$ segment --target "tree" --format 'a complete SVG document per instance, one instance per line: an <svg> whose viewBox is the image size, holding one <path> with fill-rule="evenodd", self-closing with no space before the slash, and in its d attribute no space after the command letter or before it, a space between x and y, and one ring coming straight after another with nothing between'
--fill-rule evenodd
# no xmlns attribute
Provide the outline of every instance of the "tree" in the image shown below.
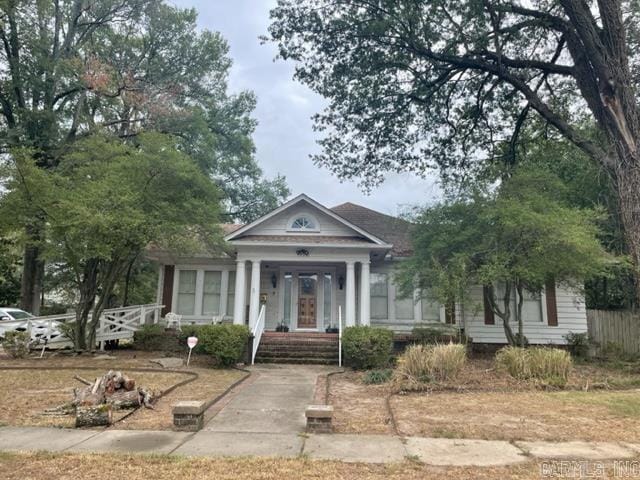
<svg viewBox="0 0 640 480"><path fill-rule="evenodd" d="M640 139L640 110L637 100L640 28L638 3L630 0L533 0L525 3L512 0L319 0L280 0L273 12L269 38L278 43L281 57L297 61L295 77L329 100L328 110L316 117L316 127L325 134L316 161L343 177L364 176L368 185L381 181L386 170L425 172L434 165L442 168L445 176L455 176L488 156L504 153L503 144L517 145L522 123L534 114L585 153L613 176L629 253L634 263L636 277L640 277ZM585 120L596 126L598 135L594 138L584 132ZM640 298L640 282L636 282L636 295Z"/></svg>
<svg viewBox="0 0 640 480"><path fill-rule="evenodd" d="M506 337L510 344L524 343L522 310L525 294L539 295L549 280L581 288L586 279L603 274L615 258L605 251L599 242L598 211L570 207L566 198L567 190L558 178L546 172L523 170L504 182L495 193L473 192L468 198L453 200L424 210L417 218L413 234L414 256L400 267L399 277L401 288L409 296L417 283L418 289L432 291L442 303L466 302L470 286L483 285L487 300L496 316L502 320ZM510 322L514 314L518 324L518 335L513 334ZM511 311L514 298L518 300L515 312Z"/></svg>
<svg viewBox="0 0 640 480"><path fill-rule="evenodd" d="M132 260L139 256L150 243L171 249L190 252L205 247L211 250L219 247L222 238L217 226L219 219L219 191L190 158L176 150L172 139L158 134L141 134L132 145L107 137L89 137L76 143L71 151L60 158L56 170L44 170L38 167L32 150L24 150L16 154L7 193L0 209L1 221L19 224L41 214L47 218L44 234L47 240L38 246L48 260L67 270L78 292L73 344L79 349L94 348L97 323L117 283L124 275Z"/></svg>
<svg viewBox="0 0 640 480"><path fill-rule="evenodd" d="M175 8L160 0L59 0L53 1L5 0L0 4L0 153L11 154L17 148L30 147L37 166L44 169L55 168L69 146L88 135L108 133L129 142L142 132L155 131L172 135L176 146L196 160L202 169L225 186L228 199L222 201L230 208L250 197L266 192L265 202L281 201L286 189L283 181L265 182L256 163L251 135L256 123L250 116L256 102L250 91L231 96L227 91L228 72L231 65L227 44L220 34L196 28L196 10ZM38 246L43 243L42 231L47 220L40 215L33 218L27 229L21 296L22 307L37 314L44 267ZM241 198L226 181L236 177L248 192Z"/></svg>

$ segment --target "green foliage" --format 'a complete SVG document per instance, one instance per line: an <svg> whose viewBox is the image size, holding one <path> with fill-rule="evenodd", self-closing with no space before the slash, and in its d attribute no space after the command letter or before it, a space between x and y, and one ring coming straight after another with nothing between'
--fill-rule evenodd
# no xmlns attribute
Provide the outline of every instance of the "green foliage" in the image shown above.
<svg viewBox="0 0 640 480"><path fill-rule="evenodd" d="M473 191L468 198L453 200L428 208L416 217L413 232L414 255L409 261L403 262L398 274L398 280L403 292L411 292L417 282L419 289L431 291L443 303L468 301L470 287L476 285L489 285L491 305L496 316L502 319L506 337L513 345L521 338L513 334L509 323L514 312L508 309L512 303L516 289L538 295L549 279L568 284L578 288L585 279L603 274L614 258L605 251L598 240L600 212L573 208L566 203L564 187L557 177L543 171L522 170L503 182L499 188L485 192ZM497 284L511 290L509 296L495 294Z"/></svg>
<svg viewBox="0 0 640 480"><path fill-rule="evenodd" d="M5 306L16 305L19 299L20 293L20 256L17 239L0 237L0 305Z"/></svg>
<svg viewBox="0 0 640 480"><path fill-rule="evenodd" d="M394 389L399 390L422 390L428 383L450 381L459 375L466 362L466 346L459 344L448 343L450 344L420 345L410 345L398 359L396 369L394 373Z"/></svg>
<svg viewBox="0 0 640 480"><path fill-rule="evenodd" d="M569 351L574 358L587 359L589 355L589 350L592 343L587 332L580 333L570 332L563 336L567 342L568 347Z"/></svg>
<svg viewBox="0 0 640 480"><path fill-rule="evenodd" d="M134 332L134 336L133 345L135 349L146 351L171 352L178 352L184 350L181 344L179 335L172 331L166 331L162 325L145 325Z"/></svg>
<svg viewBox="0 0 640 480"><path fill-rule="evenodd" d="M203 351L212 356L218 365L224 367L232 366L241 361L246 350L250 333L247 327L243 325L223 324L209 325L201 326L197 333L199 340L202 344Z"/></svg>
<svg viewBox="0 0 640 480"><path fill-rule="evenodd" d="M454 342L458 340L458 336L457 329L453 328L429 327L414 327L412 330L412 336L415 343L426 345L432 344Z"/></svg>
<svg viewBox="0 0 640 480"><path fill-rule="evenodd" d="M558 387L564 387L568 381L573 362L571 356L567 351L555 348L541 347L524 348L508 346L498 351L495 358L496 365L513 377L520 380L533 380L538 381L547 386Z"/></svg>
<svg viewBox="0 0 640 480"><path fill-rule="evenodd" d="M393 370L389 369L377 369L369 371L364 375L363 379L363 383L370 385L375 385L387 383L391 379L393 375Z"/></svg>
<svg viewBox="0 0 640 480"><path fill-rule="evenodd" d="M383 328L378 328L367 326L355 326L345 328L343 335L342 345L345 358L345 363L355 369L363 369L384 368L389 364L393 347L393 332Z"/></svg>
<svg viewBox="0 0 640 480"><path fill-rule="evenodd" d="M1 343L4 350L6 352L13 358L25 358L29 353L29 345L31 341L29 333L20 331L6 331Z"/></svg>

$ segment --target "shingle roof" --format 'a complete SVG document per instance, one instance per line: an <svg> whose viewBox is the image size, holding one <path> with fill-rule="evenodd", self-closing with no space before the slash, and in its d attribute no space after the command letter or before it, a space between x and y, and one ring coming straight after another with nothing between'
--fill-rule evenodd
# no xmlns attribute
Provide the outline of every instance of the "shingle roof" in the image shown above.
<svg viewBox="0 0 640 480"><path fill-rule="evenodd" d="M348 202L336 206L330 209L335 213L355 225L388 243L393 244L393 248L390 253L395 256L410 256L412 253L410 234L411 223L405 220L378 212L359 205Z"/></svg>
<svg viewBox="0 0 640 480"><path fill-rule="evenodd" d="M222 230L224 235L226 235L230 234L239 229L243 227L245 225L241 224L223 223L224 224L220 224L220 226Z"/></svg>

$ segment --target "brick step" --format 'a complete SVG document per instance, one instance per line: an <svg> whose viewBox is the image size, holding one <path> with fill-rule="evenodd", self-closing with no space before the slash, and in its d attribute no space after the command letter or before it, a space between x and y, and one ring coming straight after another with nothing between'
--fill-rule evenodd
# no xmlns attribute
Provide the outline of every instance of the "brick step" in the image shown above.
<svg viewBox="0 0 640 480"><path fill-rule="evenodd" d="M338 350L338 343L324 344L317 343L315 344L283 343L260 342L259 348L279 349L286 350L307 350L305 349L314 350Z"/></svg>
<svg viewBox="0 0 640 480"><path fill-rule="evenodd" d="M334 351L303 351L299 350L295 351L278 351L260 350L256 353L258 357L268 357L291 358L303 358L307 357L320 358L338 358L338 352Z"/></svg>
<svg viewBox="0 0 640 480"><path fill-rule="evenodd" d="M278 357L256 356L255 362L260 363L267 363L290 364L311 364L332 365L338 363L338 359L319 358L310 357L298 358Z"/></svg>
<svg viewBox="0 0 640 480"><path fill-rule="evenodd" d="M316 339L335 339L337 342L338 334L331 334L316 332L275 332L265 331L263 334L263 338L293 338Z"/></svg>

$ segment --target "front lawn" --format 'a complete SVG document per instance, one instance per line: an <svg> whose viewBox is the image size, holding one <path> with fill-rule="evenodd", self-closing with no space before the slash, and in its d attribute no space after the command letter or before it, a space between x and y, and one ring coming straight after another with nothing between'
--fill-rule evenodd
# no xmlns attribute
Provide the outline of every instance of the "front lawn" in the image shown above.
<svg viewBox="0 0 640 480"><path fill-rule="evenodd" d="M428 391L394 395L389 385L365 385L363 381L364 373L351 371L331 377L329 402L334 405L336 431L343 433L383 433L434 437L490 439L495 440L552 440L637 441L640 435L640 374L634 369L623 371L593 364L577 364L564 390L544 390L535 382L518 381L495 369L492 360L485 358L471 358L458 378L444 383L428 384Z"/></svg>
<svg viewBox="0 0 640 480"><path fill-rule="evenodd" d="M155 392L162 392L179 383L192 378L187 372L196 372L199 378L170 392L159 399L152 410L143 408L124 418L129 410L114 412L114 419L123 419L116 424L118 429L147 429L160 430L172 428L171 405L180 400L212 400L246 374L238 370L207 368L205 358L196 358L189 369L181 368L182 372L149 371L163 368L149 360L163 355L151 352L119 351L108 353L110 358L102 359L98 356L83 355L75 356L59 353L44 359L31 358L20 360L3 359L0 367L36 367L27 369L0 369L0 424L16 426L42 426L73 427L75 419L72 415L60 416L44 415L45 410L67 403L73 398L73 388L84 388L83 384L73 378L76 374L90 381L110 370L121 370L136 380L137 385L148 387Z"/></svg>

